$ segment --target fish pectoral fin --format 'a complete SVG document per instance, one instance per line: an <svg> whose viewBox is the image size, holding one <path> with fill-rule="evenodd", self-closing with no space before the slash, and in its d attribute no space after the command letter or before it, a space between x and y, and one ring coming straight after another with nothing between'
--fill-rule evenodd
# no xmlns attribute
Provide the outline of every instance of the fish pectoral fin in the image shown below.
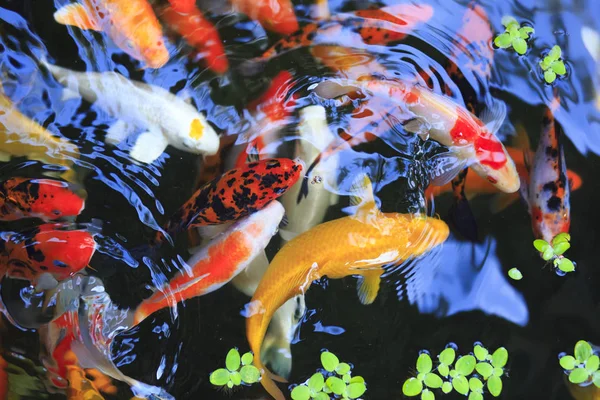
<svg viewBox="0 0 600 400"><path fill-rule="evenodd" d="M147 163L152 163L163 153L169 144L167 138L158 130L150 130L140 134L130 152L132 158L140 162Z"/></svg>
<svg viewBox="0 0 600 400"><path fill-rule="evenodd" d="M380 269L376 269L364 273L358 278L357 291L360 302L365 305L372 304L377 297L380 286L382 270Z"/></svg>
<svg viewBox="0 0 600 400"><path fill-rule="evenodd" d="M449 152L439 153L430 158L427 162L430 179L430 184L434 186L443 186L450 182L461 171L467 166L467 161L461 158L456 154L451 151Z"/></svg>
<svg viewBox="0 0 600 400"><path fill-rule="evenodd" d="M485 124L489 132L494 134L499 131L500 128L503 124L506 118L507 113L507 109L506 105L503 101L493 98L492 97L489 103L488 102L487 108L483 111L479 117L481 121Z"/></svg>
<svg viewBox="0 0 600 400"><path fill-rule="evenodd" d="M83 4L79 3L72 3L74 4L69 4L62 7L54 13L54 18L56 22L65 25L75 26L84 30L91 30L100 31L101 29L97 21L94 17L92 12Z"/></svg>
<svg viewBox="0 0 600 400"><path fill-rule="evenodd" d="M369 177L366 173L361 173L356 177L351 186L350 191L351 194L350 199L350 206L356 206L355 216L359 218L370 214L374 211L378 211L374 196L374 192L372 183Z"/></svg>
<svg viewBox="0 0 600 400"><path fill-rule="evenodd" d="M126 139L132 132L134 128L132 125L122 120L118 120L111 126L109 128L105 137L105 143L112 145L116 145L120 143Z"/></svg>
<svg viewBox="0 0 600 400"><path fill-rule="evenodd" d="M502 211L512 204L518 199L518 195L515 193L507 194L509 193L498 193L493 196L490 205L490 209L493 214L498 213Z"/></svg>
<svg viewBox="0 0 600 400"><path fill-rule="evenodd" d="M430 124L423 118L416 117L411 119L404 124L403 123L403 128L408 132L416 134L418 136L423 140L427 140L429 136L429 132L431 128L431 124Z"/></svg>

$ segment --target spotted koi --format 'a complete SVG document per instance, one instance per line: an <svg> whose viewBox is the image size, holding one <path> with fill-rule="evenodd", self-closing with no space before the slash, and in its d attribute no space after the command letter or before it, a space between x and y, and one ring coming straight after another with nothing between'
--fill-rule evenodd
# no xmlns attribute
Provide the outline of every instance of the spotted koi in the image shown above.
<svg viewBox="0 0 600 400"><path fill-rule="evenodd" d="M47 221L68 217L73 217L79 215L83 209L85 204L84 200L71 191L68 184L60 181L47 179L12 178L0 183L0 221L10 221L25 218L40 218Z"/></svg>
<svg viewBox="0 0 600 400"><path fill-rule="evenodd" d="M166 233L174 235L196 226L223 224L223 223L235 221L265 207L270 202L285 193L298 179L303 168L302 163L291 159L279 158L258 161L230 170L220 177L209 182L196 191L192 196L170 219L165 228ZM160 244L164 239L163 233L159 233L155 241Z"/></svg>

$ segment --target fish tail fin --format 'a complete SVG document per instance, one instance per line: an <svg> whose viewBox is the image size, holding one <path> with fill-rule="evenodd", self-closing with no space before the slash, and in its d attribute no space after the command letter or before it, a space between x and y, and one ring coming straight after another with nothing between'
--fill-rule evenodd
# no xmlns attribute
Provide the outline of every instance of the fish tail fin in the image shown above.
<svg viewBox="0 0 600 400"><path fill-rule="evenodd" d="M360 276L357 285L357 291L360 302L365 305L368 305L373 303L377 296L379 291L381 280L382 269L378 268L379 269L370 270Z"/></svg>
<svg viewBox="0 0 600 400"><path fill-rule="evenodd" d="M92 30L99 31L101 29L97 21L93 17L93 13L89 10L87 6L81 3L72 3L64 6L57 10L54 14L55 21L63 25L75 26L84 30Z"/></svg>
<svg viewBox="0 0 600 400"><path fill-rule="evenodd" d="M292 366L291 350L289 342L283 340L279 337L271 336L267 335L261 351L261 355L263 363L268 365L281 376L286 377L290 374Z"/></svg>

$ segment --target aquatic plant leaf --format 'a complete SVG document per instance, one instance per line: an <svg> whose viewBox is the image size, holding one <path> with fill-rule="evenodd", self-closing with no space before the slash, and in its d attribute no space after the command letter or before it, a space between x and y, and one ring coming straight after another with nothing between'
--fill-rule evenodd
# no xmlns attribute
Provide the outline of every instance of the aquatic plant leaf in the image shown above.
<svg viewBox="0 0 600 400"><path fill-rule="evenodd" d="M417 360L416 366L419 373L427 374L427 373L431 372L432 366L432 362L431 358L428 354L424 353L423 353L421 354L420 354Z"/></svg>
<svg viewBox="0 0 600 400"><path fill-rule="evenodd" d="M497 47L505 49L510 47L512 43L512 39L509 33L503 33L499 35L494 39L494 43Z"/></svg>
<svg viewBox="0 0 600 400"><path fill-rule="evenodd" d="M226 386L230 389L233 388L234 384L231 380L229 380L226 385L228 385Z"/></svg>
<svg viewBox="0 0 600 400"><path fill-rule="evenodd" d="M240 355L237 349L236 348L232 348L228 353L226 357L226 367L230 372L236 371L239 369L241 360Z"/></svg>
<svg viewBox="0 0 600 400"><path fill-rule="evenodd" d="M323 366L323 368L329 372L333 372L337 367L339 363L339 358L332 353L327 351L321 353L321 362Z"/></svg>
<svg viewBox="0 0 600 400"><path fill-rule="evenodd" d="M471 392L469 395L468 400L483 400L484 398L482 394L477 392Z"/></svg>
<svg viewBox="0 0 600 400"><path fill-rule="evenodd" d="M319 392L321 393L317 393L313 398L315 400L330 400L330 398L328 394L324 392Z"/></svg>
<svg viewBox="0 0 600 400"><path fill-rule="evenodd" d="M471 391L478 392L478 393L482 392L483 388L483 382L481 382L481 380L477 378L470 378L469 381L469 387Z"/></svg>
<svg viewBox="0 0 600 400"><path fill-rule="evenodd" d="M492 374L493 372L493 368L489 363L485 362L481 362L476 365L476 371L485 379L489 378Z"/></svg>
<svg viewBox="0 0 600 400"><path fill-rule="evenodd" d="M330 376L332 377L327 378L326 383L327 387L329 387L333 393L337 395L341 395L345 392L346 388L346 384L344 383L342 379L336 377Z"/></svg>
<svg viewBox="0 0 600 400"><path fill-rule="evenodd" d="M501 394L502 390L502 382L501 378L496 376L493 376L489 378L487 382L487 386L489 391L492 396L497 397Z"/></svg>
<svg viewBox="0 0 600 400"><path fill-rule="evenodd" d="M248 352L244 354L243 354L241 358L241 362L244 366L252 364L253 360L253 354L252 352Z"/></svg>
<svg viewBox="0 0 600 400"><path fill-rule="evenodd" d="M308 382L308 386L311 391L318 392L320 392L323 388L325 381L325 380L324 376L320 373L316 373L311 376L311 377Z"/></svg>
<svg viewBox="0 0 600 400"><path fill-rule="evenodd" d="M554 257L554 251L552 247L548 247L542 254L542 258L546 261L548 261ZM549 70L544 73L545 80L549 83L552 83L555 79L556 78L556 74L550 70ZM554 77L549 80L547 77L548 74L552 74Z"/></svg>
<svg viewBox="0 0 600 400"><path fill-rule="evenodd" d="M447 377L449 374L449 369L448 365L444 364L440 364L437 369L439 374L444 377Z"/></svg>
<svg viewBox="0 0 600 400"><path fill-rule="evenodd" d="M536 239L533 243L534 247L540 252L543 253L546 249L550 247L550 245L544 240L540 239Z"/></svg>
<svg viewBox="0 0 600 400"><path fill-rule="evenodd" d="M442 379L437 375L433 373L427 373L425 376L424 382L427 387L431 388L436 389L441 387L443 383Z"/></svg>
<svg viewBox="0 0 600 400"><path fill-rule="evenodd" d="M578 384L585 382L589 377L589 373L583 368L576 368L569 374L569 378L568 378L571 383Z"/></svg>
<svg viewBox="0 0 600 400"><path fill-rule="evenodd" d="M559 359L559 362L562 368L566 370L571 370L575 368L575 358L572 356L566 355L568 356L564 356Z"/></svg>
<svg viewBox="0 0 600 400"><path fill-rule="evenodd" d="M522 37L525 39L528 39L530 35L531 34L535 33L535 31L533 27L528 26L524 26L520 28L519 31ZM524 35L527 37L523 37Z"/></svg>
<svg viewBox="0 0 600 400"><path fill-rule="evenodd" d="M513 268L508 271L508 275L511 279L516 280L520 280L524 277L523 276L520 270L516 268Z"/></svg>
<svg viewBox="0 0 600 400"><path fill-rule="evenodd" d="M235 371L236 372L230 372L230 381L234 383L233 384L237 386L241 385L242 380L241 375L239 372Z"/></svg>
<svg viewBox="0 0 600 400"><path fill-rule="evenodd" d="M463 376L460 375L452 379L452 385L455 390L459 393L463 395L467 394L469 390L469 385L467 379Z"/></svg>
<svg viewBox="0 0 600 400"><path fill-rule="evenodd" d="M443 364L446 364L447 366L451 365L454 361L455 357L455 351L452 347L448 347L442 351L438 357L439 361Z"/></svg>
<svg viewBox="0 0 600 400"><path fill-rule="evenodd" d="M349 364L345 363L341 363L335 368L335 372L339 375L343 375L349 372L351 368Z"/></svg>
<svg viewBox="0 0 600 400"><path fill-rule="evenodd" d="M496 368L502 368L507 364L508 358L508 351L503 347L499 347L492 355L492 365Z"/></svg>
<svg viewBox="0 0 600 400"><path fill-rule="evenodd" d="M452 386L451 382L444 382L442 386L442 392L446 394L450 393L452 390Z"/></svg>
<svg viewBox="0 0 600 400"><path fill-rule="evenodd" d="M527 45L526 41L522 38L520 37L516 37L512 42L513 47L518 54L522 55L526 53L527 49Z"/></svg>
<svg viewBox="0 0 600 400"><path fill-rule="evenodd" d="M351 378L350 383L365 383L365 381L363 377L361 376L355 376Z"/></svg>
<svg viewBox="0 0 600 400"><path fill-rule="evenodd" d="M549 66L554 62L547 57L544 57L539 63L540 66L543 71L547 71L546 70L551 67ZM548 243L544 241L542 241L545 243ZM540 240L542 239L537 239Z"/></svg>
<svg viewBox="0 0 600 400"><path fill-rule="evenodd" d="M571 238L569 233L564 232L555 236L552 240L552 245L555 246L560 243L565 242L570 242L570 240Z"/></svg>
<svg viewBox="0 0 600 400"><path fill-rule="evenodd" d="M325 385L322 390L323 390L323 393L327 393L328 394L332 393L331 389Z"/></svg>
<svg viewBox="0 0 600 400"><path fill-rule="evenodd" d="M224 368L220 368L210 374L209 381L210 379L210 383L216 386L222 386L226 385L229 381L229 372L228 370Z"/></svg>
<svg viewBox="0 0 600 400"><path fill-rule="evenodd" d="M558 45L554 45L548 54L547 56L550 60L554 61L559 59L562 55L562 51L560 47Z"/></svg>
<svg viewBox="0 0 600 400"><path fill-rule="evenodd" d="M596 387L600 388L600 371L596 371L592 376L593 383Z"/></svg>
<svg viewBox="0 0 600 400"><path fill-rule="evenodd" d="M309 400L310 398L310 391L308 387L303 385L299 385L294 388L291 393L291 396L293 400Z"/></svg>
<svg viewBox="0 0 600 400"><path fill-rule="evenodd" d="M502 376L504 372L503 368L493 368L493 370L492 375L495 376L500 377Z"/></svg>
<svg viewBox="0 0 600 400"><path fill-rule="evenodd" d="M348 385L346 389L346 395L351 399L355 399L363 395L366 391L366 385L363 383L353 383L349 385Z"/></svg>
<svg viewBox="0 0 600 400"><path fill-rule="evenodd" d="M481 361L485 360L488 354L489 353L487 349L480 345L476 345L474 348L474 353L477 360Z"/></svg>
<svg viewBox="0 0 600 400"><path fill-rule="evenodd" d="M553 246L555 256L556 255L561 255L570 248L570 244L567 242L562 242ZM554 72L559 73L554 69L554 65L557 65L555 64L554 63L552 67Z"/></svg>
<svg viewBox="0 0 600 400"><path fill-rule="evenodd" d="M258 382L260 379L260 372L255 366L251 365L245 365L241 368L240 373L240 375L243 382L247 384L252 384Z"/></svg>
<svg viewBox="0 0 600 400"><path fill-rule="evenodd" d="M472 373L475 368L476 360L474 356L470 355L466 355L458 359L456 363L455 368L460 375L466 376Z"/></svg>
<svg viewBox="0 0 600 400"><path fill-rule="evenodd" d="M342 376L342 380L347 384L349 384L351 379L351 377L350 373L347 373Z"/></svg>
<svg viewBox="0 0 600 400"><path fill-rule="evenodd" d="M558 260L558 268L565 273L572 272L576 269L572 261L567 258L563 258Z"/></svg>
<svg viewBox="0 0 600 400"><path fill-rule="evenodd" d="M600 359L597 355L593 355L585 362L585 366L586 372L587 370L589 374L592 374L598 370L600 366Z"/></svg>
<svg viewBox="0 0 600 400"><path fill-rule="evenodd" d="M515 25L513 24L519 25L517 21L514 17L510 16L503 16L501 20L502 25L505 27L509 27L511 25Z"/></svg>
<svg viewBox="0 0 600 400"><path fill-rule="evenodd" d="M423 385L421 381L415 378L408 378L404 383L402 389L403 394L410 397L419 395L422 391L423 389Z"/></svg>
<svg viewBox="0 0 600 400"><path fill-rule="evenodd" d="M434 400L435 398L435 397L434 393L426 389L425 389L422 394L421 396L421 400Z"/></svg>
<svg viewBox="0 0 600 400"><path fill-rule="evenodd" d="M457 371L454 369L453 369L449 371L449 374L451 378L453 378L459 375Z"/></svg>

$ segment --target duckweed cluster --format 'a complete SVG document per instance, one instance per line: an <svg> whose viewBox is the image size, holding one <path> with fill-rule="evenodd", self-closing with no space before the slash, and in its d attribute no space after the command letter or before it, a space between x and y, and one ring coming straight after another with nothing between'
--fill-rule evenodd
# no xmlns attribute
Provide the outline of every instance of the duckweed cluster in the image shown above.
<svg viewBox="0 0 600 400"><path fill-rule="evenodd" d="M584 340L579 340L574 347L574 356L563 354L559 359L559 363L568 375L569 381L574 384L586 384L593 383L596 387L600 388L600 373L599 369L600 365L600 360L599 355L595 354L590 343Z"/></svg>
<svg viewBox="0 0 600 400"><path fill-rule="evenodd" d="M501 394L503 385L502 378L508 359L508 352L503 346L491 353L479 342L474 345L473 353L456 358L456 351L454 345L448 345L438 356L437 375L433 368L433 362L428 352L424 350L418 357L416 365L418 376L409 378L404 382L402 390L404 395L411 397L421 395L422 400L435 400L434 390L441 389L442 394L447 394L454 390L462 395L467 396L469 400L482 400L484 395L484 387L487 383L487 389L492 396L497 397Z"/></svg>
<svg viewBox="0 0 600 400"><path fill-rule="evenodd" d="M552 83L556 80L557 76L564 76L566 73L566 68L563 60L562 59L562 50L558 45L554 45L548 53L539 63L541 68L544 73L544 78L547 83Z"/></svg>
<svg viewBox="0 0 600 400"><path fill-rule="evenodd" d="M228 353L226 357L226 368L220 368L211 373L209 379L211 383L216 386L232 388L243 384L250 385L260 381L261 375L260 371L254 366L252 364L254 355L250 351L240 356L239 352L236 348L232 348Z"/></svg>
<svg viewBox="0 0 600 400"><path fill-rule="evenodd" d="M550 243L549 243L542 239L538 239L533 242L534 247L541 253L542 257L545 261L552 261L555 268L556 268L563 273L567 273L575 271L575 264L568 258L564 257L563 253L567 251L570 247L570 235L567 233L560 233L554 237Z"/></svg>
<svg viewBox="0 0 600 400"><path fill-rule="evenodd" d="M526 53L528 48L527 42L530 38L530 35L535 32L533 27L529 26L522 26L513 16L506 16L502 18L502 23L505 28L505 32L497 36L494 40L494 44L498 47L504 49L508 49L512 47L518 54L522 55Z"/></svg>

